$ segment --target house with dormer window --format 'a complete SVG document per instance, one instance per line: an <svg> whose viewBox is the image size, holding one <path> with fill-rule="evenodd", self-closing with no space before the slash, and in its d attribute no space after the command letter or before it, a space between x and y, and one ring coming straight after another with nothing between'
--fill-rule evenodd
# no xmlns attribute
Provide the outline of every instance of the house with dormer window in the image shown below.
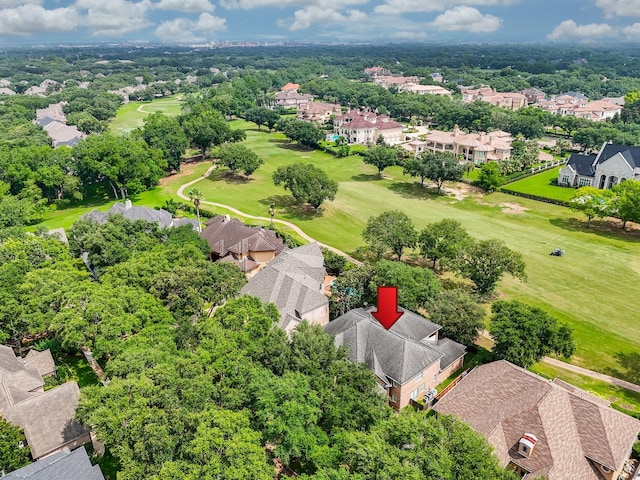
<svg viewBox="0 0 640 480"><path fill-rule="evenodd" d="M550 381L506 361L502 360L477 367L467 374L432 407L439 414L457 416L484 436L493 447L502 465L514 471L524 480L543 478L550 480L617 480L628 461L640 428L640 421L611 408L608 401L559 380Z"/></svg>

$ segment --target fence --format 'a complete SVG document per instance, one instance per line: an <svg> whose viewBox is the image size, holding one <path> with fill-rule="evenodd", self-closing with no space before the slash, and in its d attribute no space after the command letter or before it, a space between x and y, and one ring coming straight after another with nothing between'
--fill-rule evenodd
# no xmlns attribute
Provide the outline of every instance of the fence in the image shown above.
<svg viewBox="0 0 640 480"><path fill-rule="evenodd" d="M570 203L566 201L556 199L530 194L519 192L501 187L498 190L501 192L516 196L517 196L534 200L553 204L569 207Z"/></svg>

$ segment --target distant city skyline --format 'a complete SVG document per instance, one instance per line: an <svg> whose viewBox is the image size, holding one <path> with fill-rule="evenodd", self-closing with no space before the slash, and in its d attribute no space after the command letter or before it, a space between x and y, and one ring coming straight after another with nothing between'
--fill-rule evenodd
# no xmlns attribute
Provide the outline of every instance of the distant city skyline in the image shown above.
<svg viewBox="0 0 640 480"><path fill-rule="evenodd" d="M0 0L0 45L20 43L80 43L143 41L151 43L200 44L214 41L237 40L267 42L300 41L333 42L392 42L411 41L446 42L550 42L598 44L610 42L640 42L640 0L427 0L114 0Z"/></svg>

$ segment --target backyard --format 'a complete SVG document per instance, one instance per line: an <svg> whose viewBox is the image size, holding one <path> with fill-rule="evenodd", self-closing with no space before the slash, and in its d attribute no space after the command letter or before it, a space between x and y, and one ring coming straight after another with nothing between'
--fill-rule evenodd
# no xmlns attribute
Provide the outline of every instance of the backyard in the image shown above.
<svg viewBox="0 0 640 480"><path fill-rule="evenodd" d="M320 151L304 149L288 142L282 134L256 130L255 125L235 120L231 126L248 130L245 144L266 161L251 177L232 176L222 168L194 185L204 192L204 200L228 204L250 215L268 216L269 204L276 204L276 218L292 221L313 238L352 254L364 244L360 235L369 217L391 209L398 209L407 213L419 229L431 222L452 217L463 223L471 235L477 238L499 238L523 255L527 266L528 282L521 282L507 277L500 285L501 296L522 300L545 309L574 328L578 347L572 363L623 378L629 378L633 374L623 359L637 351L640 334L640 323L635 322L637 303L635 292L629 285L640 284L640 236L637 231L624 233L607 222L592 221L590 225L567 208L499 193L484 195L467 186L456 190L456 196L437 196L431 188L421 188L414 178L403 176L401 167L385 168L383 180L377 180L375 168L364 164L361 157L353 156L340 159ZM287 191L273 186L271 176L277 167L294 162L310 162L323 169L340 184L336 200L322 204L320 211L295 205ZM169 197L177 200L176 191L181 185L203 175L211 163L205 162L183 167L184 173L164 179L158 187L133 198L134 203L160 207ZM52 211L42 223L49 228L66 227L88 210L86 202L67 210ZM104 197L90 199L92 208L107 209L115 200ZM549 257L549 252L557 247L567 251L564 257ZM225 210L203 205L206 209L221 212Z"/></svg>
<svg viewBox="0 0 640 480"><path fill-rule="evenodd" d="M575 189L562 187L550 184L553 179L557 179L559 168L557 167L506 185L505 188L513 191L561 201L569 201L575 192Z"/></svg>

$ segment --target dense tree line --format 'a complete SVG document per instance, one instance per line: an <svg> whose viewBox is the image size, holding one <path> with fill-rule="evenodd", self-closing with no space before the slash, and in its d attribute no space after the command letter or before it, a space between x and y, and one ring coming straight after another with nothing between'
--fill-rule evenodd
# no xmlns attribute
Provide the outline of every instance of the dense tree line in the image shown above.
<svg viewBox="0 0 640 480"><path fill-rule="evenodd" d="M275 478L274 458L308 479L343 478L460 478L472 471L478 479L512 479L511 473L502 470L483 438L455 419L427 417L422 411L392 415L371 371L361 364L351 364L321 328L303 323L288 337L276 325L280 316L275 308L251 297L233 298L245 280L236 265L208 263L199 236L191 229L158 230L153 224L129 221L117 216L102 225L77 222L70 231L70 247L47 235L27 235L18 230L3 230L0 244L1 340L19 347L25 334L38 334L59 340L67 352L90 347L111 381L105 386L82 388L78 417L91 427L119 463L118 478L265 479ZM87 250L90 273L79 256Z"/></svg>

